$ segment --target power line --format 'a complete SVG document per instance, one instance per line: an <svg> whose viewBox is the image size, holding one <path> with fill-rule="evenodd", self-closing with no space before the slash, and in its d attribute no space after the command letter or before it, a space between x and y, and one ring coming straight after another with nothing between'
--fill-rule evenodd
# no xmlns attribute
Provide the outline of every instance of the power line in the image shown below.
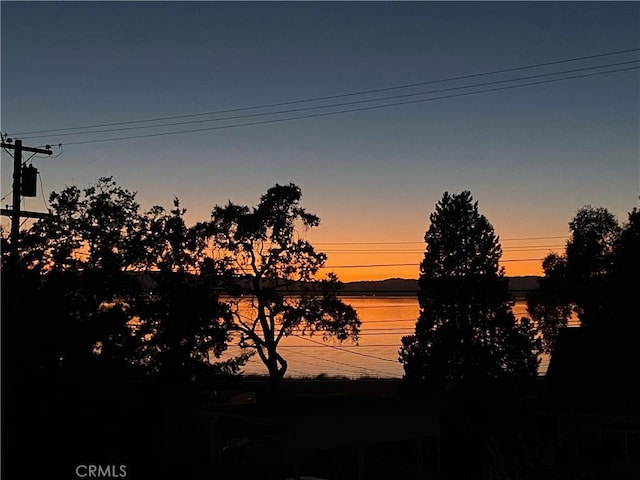
<svg viewBox="0 0 640 480"><path fill-rule="evenodd" d="M258 125L313 118L378 109L411 104L458 97L477 94L522 87L592 76L603 74L639 69L640 67L630 67L632 68L613 70L608 71L536 82L532 82L521 84L475 91L430 98L385 104L366 107L354 108L336 111L267 120L237 124L169 132L164 132L158 133L106 139L99 139L67 143L67 145L74 145L124 140L199 132ZM296 110L299 111L307 111L312 109L325 108L333 108L337 106L348 105L346 104L338 104L319 107L312 107ZM353 102L348 103L350 104L388 100L389 98ZM260 116L287 113L285 110L280 112L273 112L266 114L259 114ZM235 118L243 118L259 115L253 114ZM460 88L472 88L472 86ZM92 133L104 133L104 131Z"/></svg>
<svg viewBox="0 0 640 480"><path fill-rule="evenodd" d="M49 205L48 205L44 191L43 184L42 176L38 170L38 176L40 185L40 189L42 197L43 202L45 207L49 212L50 210Z"/></svg>
<svg viewBox="0 0 640 480"><path fill-rule="evenodd" d="M322 269L345 268L370 268L387 267L410 266L419 266L419 263L393 263L391 264L371 264L349 265L337 265L325 266L319 267Z"/></svg>
<svg viewBox="0 0 640 480"><path fill-rule="evenodd" d="M279 123L290 121L323 117L348 113L366 111L384 108L406 105L453 98L524 87L594 76L627 71L638 70L639 66L626 68L573 76L556 79L551 79L514 85L493 88L469 92L466 92L423 99L412 100L387 104L356 108L298 116L228 125L176 131L164 132L113 138L88 140L67 143L64 145L78 145L147 138L166 136L243 127Z"/></svg>
<svg viewBox="0 0 640 480"><path fill-rule="evenodd" d="M386 336L393 335L402 335L409 334L415 330L413 329L407 328L406 331L400 332L375 332L371 333L367 332L359 333L359 337L364 336L381 336L388 335ZM400 330L402 329L397 329Z"/></svg>
<svg viewBox="0 0 640 480"><path fill-rule="evenodd" d="M280 347L281 350L285 350L287 353L288 362L292 362L306 364L325 369L326 365L322 365L318 363L301 360L295 357L290 357L290 355L298 355L307 358L315 358L321 360L327 361L340 365L343 363L339 362L336 362L320 357L305 354L301 352L287 351L285 347ZM362 367L354 365L347 364L343 364L348 366L351 368L355 368L366 369L366 367ZM349 371L344 368L338 367L330 367L338 370L339 371ZM286 369L289 370L289 368Z"/></svg>
<svg viewBox="0 0 640 480"><path fill-rule="evenodd" d="M528 258L524 259L503 259L499 260L499 263L521 262L541 261L545 259L543 258Z"/></svg>
<svg viewBox="0 0 640 480"><path fill-rule="evenodd" d="M393 360L392 360L372 355L365 354L358 352L353 352L348 350L344 347L339 347L331 345L326 344L312 340L296 334L291 334L294 336L313 343L323 346L353 354L371 358L383 361L391 362L395 364L398 362ZM290 348L313 348L315 347L309 346L287 346ZM383 346L395 346L393 345L370 345L366 347Z"/></svg>
<svg viewBox="0 0 640 480"><path fill-rule="evenodd" d="M352 368L356 368L360 369L388 375L392 374L392 372L388 372L367 367L360 366L346 363L309 354L300 352L290 352L290 353L299 355L331 363L349 367ZM310 363L313 365L318 367L323 368L323 366L315 363ZM287 347L281 347L281 349L286 350L289 348Z"/></svg>
<svg viewBox="0 0 640 480"><path fill-rule="evenodd" d="M361 309L385 309L396 308L408 308L408 306L404 304L398 305L399 304L395 304L391 305L380 305L360 306L356 308ZM361 290L361 292L366 292L366 290ZM379 294L379 291L374 292ZM412 298L412 300L416 300L414 299ZM351 293L351 291L348 292Z"/></svg>
<svg viewBox="0 0 640 480"><path fill-rule="evenodd" d="M518 237L504 238L500 238L500 241L515 241L532 240L553 239L567 239L569 235L564 235L560 236L551 236L529 237Z"/></svg>
<svg viewBox="0 0 640 480"><path fill-rule="evenodd" d="M343 250L332 250L328 249L323 251L323 253L340 254L415 254L422 254L425 250L380 250L373 249ZM506 247L501 248L504 251L514 251L518 252L535 251L541 251L556 248L561 248L565 246L564 244L560 244L556 245L548 245L546 246L542 245L528 246Z"/></svg>
<svg viewBox="0 0 640 480"><path fill-rule="evenodd" d="M394 241L390 242L314 242L314 245L387 245L410 244L419 244L424 245L425 241ZM567 239L569 235L563 235L561 236L551 236L529 237L522 237L500 238L500 241L513 241L532 240L555 239Z"/></svg>
<svg viewBox="0 0 640 480"><path fill-rule="evenodd" d="M314 245L390 245L411 244L419 244L423 245L425 241L419 242L421 241L395 241L391 242L314 242Z"/></svg>
<svg viewBox="0 0 640 480"><path fill-rule="evenodd" d="M81 129L95 128L161 121L182 118L188 118L258 109L313 102L381 92L415 87L492 75L548 66L629 53L639 51L640 47L631 49L621 50L586 56L569 58L555 61L539 63L460 76L388 87L327 96L316 97L304 99L245 107L190 114L168 116L145 119L80 126L18 133L17 136L39 133L50 133Z"/></svg>
<svg viewBox="0 0 640 480"><path fill-rule="evenodd" d="M392 334L396 332L401 330L404 331L413 331L413 327L384 327L382 328L366 328L366 332L365 333L373 331L378 332L387 331L391 332L388 334ZM369 322L367 322L367 321L363 321L363 325ZM360 336L364 333L359 333ZM383 333L380 334L384 334L384 332Z"/></svg>
<svg viewBox="0 0 640 480"><path fill-rule="evenodd" d="M254 113L210 119L184 121L180 122L164 123L153 125L141 125L80 132L69 132L56 134L56 137L68 136L87 135L97 133L108 133L113 132L176 126L191 124L215 122L240 119L302 112L307 111L339 107L398 99L472 88L487 86L564 74L631 64L640 62L640 60L629 61L581 68L549 73L533 75L511 79L499 80L463 86L451 87L440 89L421 92L416 92L398 95L330 104L275 111L271 112ZM22 139L31 139L51 136L51 134L43 135L27 136Z"/></svg>
<svg viewBox="0 0 640 480"><path fill-rule="evenodd" d="M418 293L418 288L417 285L415 290L405 289L370 289L362 288L354 289L350 287L345 289L343 293L337 294L345 299L358 300L360 295L367 297L372 295L388 299L405 299L410 298L414 299L416 294ZM376 306L358 307L361 308L380 308L384 309L389 308L407 308L407 305L390 305L388 306ZM517 292L524 293L539 290L535 288L526 289L518 288L509 289L510 292ZM347 286L351 283L361 283L374 282L376 281L364 280L362 281L344 282ZM410 279L400 279L403 280L408 280L418 282L418 278L414 278ZM510 277L504 277L508 279Z"/></svg>
<svg viewBox="0 0 640 480"><path fill-rule="evenodd" d="M321 269L349 268L376 268L389 267L412 266L419 266L419 263L390 263L388 264L380 264L340 265L322 266ZM541 261L545 258L528 258L526 259L512 259L500 260L499 263L522 262Z"/></svg>
<svg viewBox="0 0 640 480"><path fill-rule="evenodd" d="M391 362L395 363L395 361L388 359L380 357L374 356L369 355L351 351L345 349L352 348L356 348L360 349L365 348L392 347L401 346L394 344L370 344L349 346L339 347L331 345L321 343L317 342L319 345L288 345L287 348L318 348L327 347L336 349L344 351L344 352L356 354L368 357Z"/></svg>
<svg viewBox="0 0 640 480"><path fill-rule="evenodd" d="M299 375L297 376L303 377L308 376L308 373L300 370L288 368L285 374L289 373L293 373Z"/></svg>
<svg viewBox="0 0 640 480"><path fill-rule="evenodd" d="M366 322L367 324L376 323L396 323L411 322L415 323L417 319L418 318L415 318L411 319L401 319L381 320L367 320Z"/></svg>
<svg viewBox="0 0 640 480"><path fill-rule="evenodd" d="M279 348L317 348L320 346L327 347L361 356L375 359L389 362L396 363L395 361L372 355L366 354L359 352L354 352L347 350L343 347L339 347L327 344L313 340L297 334L292 334L289 336L293 336L312 343L317 344L318 347L314 346L296 346L292 345L282 346ZM237 314L241 317L246 319L251 320L250 317L241 314ZM387 346L393 346L392 344Z"/></svg>

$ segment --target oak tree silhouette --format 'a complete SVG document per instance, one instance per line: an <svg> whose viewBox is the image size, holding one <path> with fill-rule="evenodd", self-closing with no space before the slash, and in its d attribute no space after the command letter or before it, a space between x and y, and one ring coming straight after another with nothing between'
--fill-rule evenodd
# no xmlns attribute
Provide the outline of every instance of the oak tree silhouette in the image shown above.
<svg viewBox="0 0 640 480"><path fill-rule="evenodd" d="M51 215L34 223L23 235L21 246L21 265L33 281L29 292L30 304L21 309L22 324L35 348L29 349L25 364L31 363L36 370L44 368L72 372L85 380L93 374L86 369L95 367L125 369L134 376L172 382L213 376L217 373L234 374L246 360L246 354L221 363L214 361L227 349L229 316L225 307L218 302L218 267L203 253L204 242L194 227L188 228L183 219L184 211L176 198L170 213L158 205L141 214L135 193L121 187L109 176L82 190L72 185L50 195Z"/></svg>
<svg viewBox="0 0 640 480"><path fill-rule="evenodd" d="M233 330L239 333L241 347L254 349L268 370L272 386L275 390L287 370L287 362L278 348L282 339L291 335L322 333L324 340L334 336L340 342L348 339L357 340L360 322L354 309L337 298L342 286L337 277L331 273L321 280L316 280L316 274L326 261L326 255L315 250L312 244L302 237L303 230L319 226L320 219L300 206L302 193L299 187L291 183L287 185L277 184L262 195L259 204L254 208L229 202L226 206L215 206L209 223L201 227L207 231L213 247L232 275L228 283L227 293L232 297L228 302L233 318Z"/></svg>

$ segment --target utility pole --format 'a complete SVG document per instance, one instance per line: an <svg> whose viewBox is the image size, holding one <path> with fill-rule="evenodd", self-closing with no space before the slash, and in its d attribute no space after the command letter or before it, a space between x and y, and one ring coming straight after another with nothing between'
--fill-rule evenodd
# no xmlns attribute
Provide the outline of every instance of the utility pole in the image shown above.
<svg viewBox="0 0 640 480"><path fill-rule="evenodd" d="M2 209L2 214L11 216L10 257L7 272L9 278L1 279L7 286L2 288L2 321L0 325L0 349L2 362L0 366L3 394L3 401L1 405L2 421L2 437L10 442L19 434L19 425L14 418L16 407L21 403L20 399L21 363L17 354L19 350L19 330L18 326L22 294L18 269L19 265L19 250L18 243L21 216L28 217L43 215L36 212L24 212L20 210L21 197L23 193L23 174L22 155L24 151L51 155L52 151L48 145L46 149L23 146L22 140L17 140L13 143L3 141L0 144L1 148L14 150L13 159L13 204L11 210ZM31 196L31 191L25 191L24 196ZM3 468L3 473L8 469ZM34 186L30 185L29 190Z"/></svg>
<svg viewBox="0 0 640 480"><path fill-rule="evenodd" d="M41 217L42 215L35 212L20 211L21 195L22 184L21 180L22 172L22 152L28 152L52 155L52 149L47 145L45 149L32 147L23 146L22 140L16 140L14 144L2 142L1 147L7 149L14 149L13 160L13 182L12 186L13 192L13 205L10 213L11 219L11 227L10 238L11 242L10 259L10 264L13 269L17 268L19 255L18 244L20 221L20 217ZM4 208L2 214L8 213Z"/></svg>
<svg viewBox="0 0 640 480"><path fill-rule="evenodd" d="M1 280L8 286L2 289L2 321L0 325L0 349L2 361L0 367L3 392L9 392L4 395L1 407L2 417L2 436L10 441L18 434L19 428L12 415L16 406L20 403L16 395L20 390L20 362L17 356L19 331L18 326L22 296L19 269L19 249L18 245L20 224L20 217L43 217L44 213L20 211L21 195L31 196L31 192L23 191L23 177L22 152L28 152L52 155L52 151L48 145L44 148L24 147L21 139L14 143L2 141L0 147L14 150L13 161L13 204L11 209L2 209L1 214L11 216L10 258L7 271L8 277Z"/></svg>

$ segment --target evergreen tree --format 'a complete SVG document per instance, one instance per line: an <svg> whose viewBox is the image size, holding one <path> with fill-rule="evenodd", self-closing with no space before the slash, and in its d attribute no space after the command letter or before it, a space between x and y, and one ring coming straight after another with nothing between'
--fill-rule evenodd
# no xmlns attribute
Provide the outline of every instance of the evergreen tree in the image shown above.
<svg viewBox="0 0 640 480"><path fill-rule="evenodd" d="M425 380L438 385L453 382L528 376L536 375L538 362L534 328L526 320L516 321L510 306L511 298L503 269L499 265L502 249L492 226L486 218L478 212L478 206L468 190L458 194L445 193L430 216L431 224L425 235L427 246L421 268L419 299L420 311L414 335L403 337L399 360L404 366L406 378L410 380Z"/></svg>

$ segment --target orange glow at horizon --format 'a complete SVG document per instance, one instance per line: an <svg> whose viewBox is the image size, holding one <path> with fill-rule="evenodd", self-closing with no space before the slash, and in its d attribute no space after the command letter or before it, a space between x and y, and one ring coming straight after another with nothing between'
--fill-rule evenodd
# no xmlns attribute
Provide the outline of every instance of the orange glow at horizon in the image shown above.
<svg viewBox="0 0 640 480"><path fill-rule="evenodd" d="M326 265L320 272L320 276L330 272L335 273L342 282L360 281L373 281L394 278L416 279L420 276L419 265L422 260L424 253L415 247L404 251L400 249L391 249L387 252L380 250L356 248L349 249L341 247L339 251L335 246L327 249L317 248L329 255ZM504 267L506 276L543 276L542 265L542 259L552 251L562 251L554 248L544 249L531 247L532 251L514 248L514 250L506 248L501 260L500 265Z"/></svg>
<svg viewBox="0 0 640 480"><path fill-rule="evenodd" d="M342 282L363 281L375 281L393 278L416 279L420 277L420 264L424 256L426 246L424 238L427 226L412 220L412 213L400 212L391 216L393 221L372 218L366 215L354 216L338 211L325 214L326 220L319 228L305 231L302 236L311 243L316 251L325 253L328 257L324 267L319 272L319 278L332 271ZM542 261L550 252L564 254L569 232L563 232L563 227L542 225L537 221L515 221L508 215L492 212L491 216L497 218L494 229L502 249L500 266L504 268L506 276L543 276Z"/></svg>

